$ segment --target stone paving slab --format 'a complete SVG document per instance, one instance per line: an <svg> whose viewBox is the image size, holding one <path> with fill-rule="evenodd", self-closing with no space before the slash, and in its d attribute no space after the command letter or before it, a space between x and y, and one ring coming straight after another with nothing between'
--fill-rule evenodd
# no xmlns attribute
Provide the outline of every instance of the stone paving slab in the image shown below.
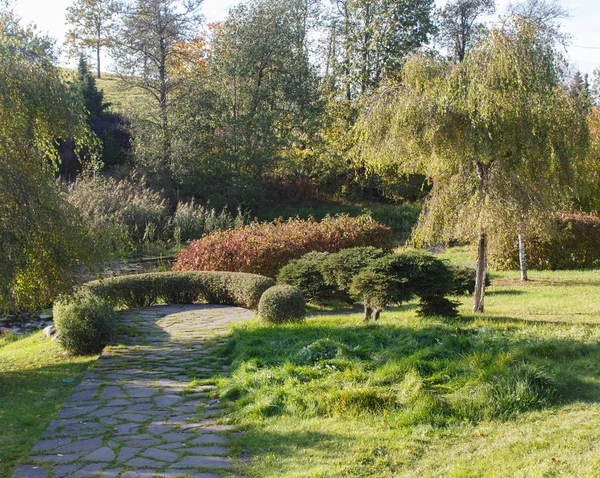
<svg viewBox="0 0 600 478"><path fill-rule="evenodd" d="M30 456L13 474L13 478L126 478L187 477L220 478L230 465L228 435L235 427L218 423L218 416L222 415L219 400L212 397L214 385L193 386L193 379L201 379L227 373L227 368L216 362L207 362L206 357L210 352L205 340L223 331L231 323L252 318L254 313L240 308L225 306L187 305L151 307L125 313L121 318L128 331L128 337L118 345L107 347L92 370L88 372L32 450Z"/></svg>

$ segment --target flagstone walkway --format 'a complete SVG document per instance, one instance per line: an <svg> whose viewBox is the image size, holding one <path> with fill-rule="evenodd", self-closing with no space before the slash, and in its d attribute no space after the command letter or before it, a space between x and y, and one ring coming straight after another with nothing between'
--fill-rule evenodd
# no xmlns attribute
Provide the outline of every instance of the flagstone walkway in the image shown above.
<svg viewBox="0 0 600 478"><path fill-rule="evenodd" d="M115 478L188 477L214 478L234 476L228 470L232 462L229 456L229 436L236 432L234 427L217 423L222 412L213 385L202 385L200 380L227 372L227 365L210 359L206 340L225 329L230 323L254 317L254 312L235 307L207 305L183 306L158 306L129 312L123 315L121 332L126 334L120 345L107 347L93 369L88 372L33 449L25 463L16 470L13 476L27 478L85 478L92 477Z"/></svg>

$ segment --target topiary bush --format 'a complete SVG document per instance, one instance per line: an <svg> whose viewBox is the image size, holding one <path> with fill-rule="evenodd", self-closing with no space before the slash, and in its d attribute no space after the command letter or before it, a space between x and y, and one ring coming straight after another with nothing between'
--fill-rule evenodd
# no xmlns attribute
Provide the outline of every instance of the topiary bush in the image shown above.
<svg viewBox="0 0 600 478"><path fill-rule="evenodd" d="M306 311L304 298L300 289L296 287L288 285L278 285L268 289L262 296L259 303L258 308L259 317L267 322L273 323L296 322L304 320Z"/></svg>
<svg viewBox="0 0 600 478"><path fill-rule="evenodd" d="M399 304L410 299L414 294L420 298L419 315L430 315L455 316L457 304L445 298L451 292L453 285L453 278L452 271L444 262L430 254L418 251L409 251L398 254L392 254L379 258L373 262L354 277L350 290L353 295L362 298L365 305L365 320L372 318L377 319L382 308L389 304Z"/></svg>
<svg viewBox="0 0 600 478"><path fill-rule="evenodd" d="M361 246L376 246L389 251L392 246L392 237L390 228L373 220L369 215L352 218L343 214L332 217L327 217L321 221L293 219L286 221L279 220L271 223L254 223L229 231L215 232L199 240L191 242L188 248L181 251L173 268L176 271L203 270L236 271L260 274L271 277L276 277L279 270L291 260L299 258L312 251L323 252L334 252L347 248Z"/></svg>
<svg viewBox="0 0 600 478"><path fill-rule="evenodd" d="M362 270L374 261L386 255L383 250L375 247L367 246L369 247L356 247L343 250L325 257L320 267L322 275L326 284L334 286L347 295L349 294L353 278Z"/></svg>
<svg viewBox="0 0 600 478"><path fill-rule="evenodd" d="M57 329L59 342L68 351L74 354L81 355L99 353L109 342L113 335L116 314L109 303L101 298L89 295L85 295L55 302L53 311L54 319Z"/></svg>
<svg viewBox="0 0 600 478"><path fill-rule="evenodd" d="M162 301L171 304L193 303L199 301L205 301L209 303L234 305L255 310L263 293L275 284L274 280L266 277L253 274L226 272L200 271L172 272L150 273L116 277L89 282L80 287L82 291L102 298L116 306L123 306L131 308L146 307Z"/></svg>
<svg viewBox="0 0 600 478"><path fill-rule="evenodd" d="M277 283L295 286L301 290L306 300L319 302L328 299L334 298L336 294L337 288L326 283L321 272L321 266L330 254L326 252L311 252L298 259L293 260L281 268L277 277Z"/></svg>

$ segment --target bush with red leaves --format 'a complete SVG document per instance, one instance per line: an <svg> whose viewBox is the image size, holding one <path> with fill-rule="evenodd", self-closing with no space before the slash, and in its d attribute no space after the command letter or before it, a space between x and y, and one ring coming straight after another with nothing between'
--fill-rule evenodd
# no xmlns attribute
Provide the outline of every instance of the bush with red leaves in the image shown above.
<svg viewBox="0 0 600 478"><path fill-rule="evenodd" d="M328 252L336 252L342 249L360 246L373 246L388 250L392 249L392 234L390 228L374 220L368 215L353 217L343 214L325 218L320 222L313 220L290 219L286 221L280 219L270 223L254 223L232 230L215 232L193 242L178 254L173 270L179 271L196 270L231 271L248 272L275 277L280 268L292 259L296 259L311 251Z"/></svg>

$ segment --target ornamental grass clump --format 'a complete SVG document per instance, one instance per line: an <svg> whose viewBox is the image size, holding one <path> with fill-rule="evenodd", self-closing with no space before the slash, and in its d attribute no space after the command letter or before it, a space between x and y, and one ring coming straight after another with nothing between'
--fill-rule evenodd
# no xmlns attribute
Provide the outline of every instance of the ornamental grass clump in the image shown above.
<svg viewBox="0 0 600 478"><path fill-rule="evenodd" d="M280 285L269 288L261 297L258 307L259 317L264 321L276 324L288 322L298 322L304 320L306 312L304 298L301 291L295 287L287 285Z"/></svg>
<svg viewBox="0 0 600 478"><path fill-rule="evenodd" d="M322 221L293 219L285 221L281 220L269 223L254 222L246 226L227 231L215 232L199 240L192 242L188 248L181 251L173 268L177 271L200 270L211 270L245 272L260 274L270 277L276 277L279 270L291 260L299 258L312 251L323 252L335 252L347 248L361 246L375 246L389 251L392 246L392 236L390 228L374 220L368 215L353 218L343 214L331 217L326 217Z"/></svg>

